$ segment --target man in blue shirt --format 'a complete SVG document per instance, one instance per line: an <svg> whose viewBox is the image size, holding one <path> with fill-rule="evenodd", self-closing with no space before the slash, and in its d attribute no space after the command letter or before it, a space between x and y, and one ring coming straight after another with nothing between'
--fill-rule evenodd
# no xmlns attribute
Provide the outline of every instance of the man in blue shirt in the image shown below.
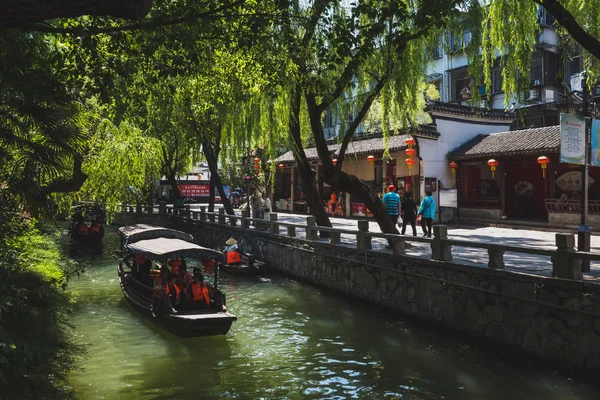
<svg viewBox="0 0 600 400"><path fill-rule="evenodd" d="M387 209L388 213L394 224L397 224L399 215L400 205L400 196L395 192L395 188L393 184L388 187L388 192L383 196L382 201Z"/></svg>
<svg viewBox="0 0 600 400"><path fill-rule="evenodd" d="M432 223L435 217L436 204L432 196L432 191L425 191L426 197L422 201L418 213L421 217L421 224L423 232L423 237L431 237L432 229Z"/></svg>

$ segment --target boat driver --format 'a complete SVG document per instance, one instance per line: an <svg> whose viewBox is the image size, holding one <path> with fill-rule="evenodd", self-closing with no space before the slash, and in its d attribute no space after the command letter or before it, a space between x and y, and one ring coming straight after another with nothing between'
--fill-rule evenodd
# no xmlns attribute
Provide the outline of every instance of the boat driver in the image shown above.
<svg viewBox="0 0 600 400"><path fill-rule="evenodd" d="M226 256L226 260L228 265L237 264L241 262L241 258L238 245L236 240L232 236L225 242L226 246L224 252Z"/></svg>

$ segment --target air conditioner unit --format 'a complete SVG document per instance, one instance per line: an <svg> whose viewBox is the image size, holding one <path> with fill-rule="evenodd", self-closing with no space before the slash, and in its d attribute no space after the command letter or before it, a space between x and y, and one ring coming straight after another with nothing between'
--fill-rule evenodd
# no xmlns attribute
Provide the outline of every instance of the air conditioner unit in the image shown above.
<svg viewBox="0 0 600 400"><path fill-rule="evenodd" d="M531 100L539 100L541 96L540 91L539 89L535 88L531 89L530 88L528 99Z"/></svg>

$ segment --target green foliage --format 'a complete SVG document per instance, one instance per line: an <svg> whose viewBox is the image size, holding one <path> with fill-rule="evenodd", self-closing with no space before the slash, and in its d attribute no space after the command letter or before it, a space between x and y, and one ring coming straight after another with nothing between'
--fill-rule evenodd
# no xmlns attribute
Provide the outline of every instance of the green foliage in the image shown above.
<svg viewBox="0 0 600 400"><path fill-rule="evenodd" d="M75 265L62 258L56 239L42 234L34 227L34 221L27 218L17 207L6 188L0 190L0 223L3 228L0 232L0 398L15 399L64 399L72 397L72 393L65 389L67 375L75 366L78 358L84 354L84 348L76 343L66 321L71 309L72 300L64 290L68 274L74 272Z"/></svg>

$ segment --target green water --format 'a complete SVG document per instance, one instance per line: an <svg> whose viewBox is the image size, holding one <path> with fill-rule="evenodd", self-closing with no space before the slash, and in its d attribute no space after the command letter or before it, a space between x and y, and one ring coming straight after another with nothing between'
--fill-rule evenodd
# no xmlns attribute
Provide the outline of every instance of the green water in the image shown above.
<svg viewBox="0 0 600 400"><path fill-rule="evenodd" d="M119 244L114 228L107 230L103 251L86 250L77 245L64 245L70 256L86 267L86 273L71 282L70 289L78 293L76 313L72 320L79 340L88 345L89 356L81 364L82 369L72 374L71 384L82 399L209 399L232 398L242 399L319 398L337 399L356 398L378 399L387 398L418 399L549 399L600 399L600 391L536 367L523 367L501 361L494 351L471 347L468 342L424 330L375 308L341 298L305 284L278 276L262 278L223 278L223 286L228 298L228 309L239 317L227 336L180 339L165 332L137 314L125 301L118 283L115 261L107 254Z"/></svg>

